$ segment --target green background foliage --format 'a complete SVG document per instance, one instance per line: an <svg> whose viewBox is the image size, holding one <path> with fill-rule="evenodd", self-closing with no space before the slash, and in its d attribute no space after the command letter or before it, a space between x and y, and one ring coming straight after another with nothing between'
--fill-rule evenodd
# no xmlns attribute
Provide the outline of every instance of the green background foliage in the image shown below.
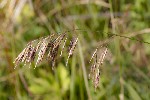
<svg viewBox="0 0 150 100"><path fill-rule="evenodd" d="M149 100L150 98L150 45L148 44L119 37L115 37L108 45L109 51L109 55L101 68L101 73L99 87L95 90L91 80L86 81L88 77L88 73L90 72L90 66L89 61L93 52L99 44L106 40L110 40L110 39L107 33L110 32L116 34L135 38L141 41L145 41L150 42L150 1L148 0L76 0L0 0L0 100L85 100L89 99L94 100ZM70 58L68 66L65 66L65 62L68 54L65 52L62 57L57 59L55 70L52 70L50 64L46 60L39 65L36 69L33 70L35 63L32 63L32 68L24 67L20 64L15 70L13 61L29 41L54 33L62 32L73 29L75 28L83 29L87 31L76 31L68 33L71 39L71 33L77 34L79 37L79 43L76 48L72 57Z"/></svg>

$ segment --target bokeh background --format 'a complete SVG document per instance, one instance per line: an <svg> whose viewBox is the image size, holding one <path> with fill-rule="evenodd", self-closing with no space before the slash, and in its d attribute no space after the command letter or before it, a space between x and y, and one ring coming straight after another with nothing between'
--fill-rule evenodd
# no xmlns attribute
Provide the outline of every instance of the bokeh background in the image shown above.
<svg viewBox="0 0 150 100"><path fill-rule="evenodd" d="M88 62L93 52L100 43L110 39L107 33L109 32L114 34L123 35L143 41L150 42L150 0L0 0L0 100L88 100L86 99L96 100L150 100L150 44L136 41L120 37L115 37L108 45L109 51L109 55L101 68L101 73L99 87L95 90L91 80L88 80L88 74L90 70L90 65ZM55 70L53 71L51 67L47 61L42 62L36 69L33 69L35 63L33 63L31 68L20 66L14 69L13 61L24 48L29 41L54 33L62 32L73 29L78 28L86 30L87 31L76 31L75 33L79 35L80 39L79 38L80 43L74 51L74 55L70 58L68 66L65 66L65 62L67 57L67 53L64 54L62 58L57 59Z"/></svg>

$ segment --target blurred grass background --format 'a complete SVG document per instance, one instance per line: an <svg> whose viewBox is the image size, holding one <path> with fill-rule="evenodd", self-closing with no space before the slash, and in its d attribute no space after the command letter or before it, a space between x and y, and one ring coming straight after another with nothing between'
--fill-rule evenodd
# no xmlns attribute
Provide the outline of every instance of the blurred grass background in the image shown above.
<svg viewBox="0 0 150 100"><path fill-rule="evenodd" d="M88 100L86 99L96 100L150 100L150 46L149 44L142 43L119 37L117 37L108 44L109 50L109 55L102 68L101 73L99 87L95 92L91 80L86 81L90 70L90 65L88 62L96 46L102 42L109 39L107 32L111 32L115 34L123 35L135 38L144 41L150 42L150 0L0 0L0 100ZM80 38L79 43L72 58L69 61L69 65L65 68L65 63L67 55L66 53L62 58L57 60L56 68L53 72L50 65L45 61L35 69L26 67L19 67L14 70L13 61L16 57L23 49L28 42L38 38L53 33L62 32L76 28L87 30L85 31L76 31ZM32 66L34 67L34 62Z"/></svg>

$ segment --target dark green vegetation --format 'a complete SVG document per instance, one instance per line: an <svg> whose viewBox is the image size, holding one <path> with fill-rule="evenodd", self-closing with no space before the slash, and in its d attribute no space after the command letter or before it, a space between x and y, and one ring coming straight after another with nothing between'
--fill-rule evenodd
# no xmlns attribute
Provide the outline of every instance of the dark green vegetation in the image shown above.
<svg viewBox="0 0 150 100"><path fill-rule="evenodd" d="M105 41L110 39L107 33L110 32L116 34L135 38L141 41L145 41L150 42L150 0L90 0L92 1L84 0L0 0L0 100L66 100L87 100L88 98L94 100L149 100L150 98L150 44L140 42L120 37L116 37L109 42L108 45L109 52L106 60L101 68L101 73L99 87L95 90L91 80L87 81L90 70L90 66L89 61L93 53L97 46ZM58 57L54 72L46 60L39 64L35 70L33 62L30 69L27 64L24 68L22 64L15 69L13 62L17 56L24 48L29 41L54 33L62 32L73 29L78 28L86 30L87 31L74 31L73 33L79 35L79 41L73 55L70 59L67 68L65 64L68 54L66 51L62 57ZM69 34L71 39L72 36L71 31Z"/></svg>

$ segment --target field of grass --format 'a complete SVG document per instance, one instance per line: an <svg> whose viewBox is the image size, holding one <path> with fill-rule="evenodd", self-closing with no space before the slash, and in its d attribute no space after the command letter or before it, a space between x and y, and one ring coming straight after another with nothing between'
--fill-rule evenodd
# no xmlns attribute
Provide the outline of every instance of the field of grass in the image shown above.
<svg viewBox="0 0 150 100"><path fill-rule="evenodd" d="M0 0L0 100L150 100L150 5L150 0ZM30 69L28 63L24 68L22 63L20 64L14 69L15 66L13 62L19 54L26 46L30 41L47 36L53 33L57 35L64 33L67 30L68 40L65 44L69 45L72 37L78 37L78 41L72 55L68 61L68 65L66 67L66 62L69 54L67 45L64 49L63 56L57 56L54 70L52 70L51 62L45 59L34 68L36 61L32 62ZM91 69L91 64L89 62L94 51L99 45L107 45L108 51L102 66L100 66L100 78L97 89L95 89L92 80L88 78ZM101 54L101 50L97 52Z"/></svg>

